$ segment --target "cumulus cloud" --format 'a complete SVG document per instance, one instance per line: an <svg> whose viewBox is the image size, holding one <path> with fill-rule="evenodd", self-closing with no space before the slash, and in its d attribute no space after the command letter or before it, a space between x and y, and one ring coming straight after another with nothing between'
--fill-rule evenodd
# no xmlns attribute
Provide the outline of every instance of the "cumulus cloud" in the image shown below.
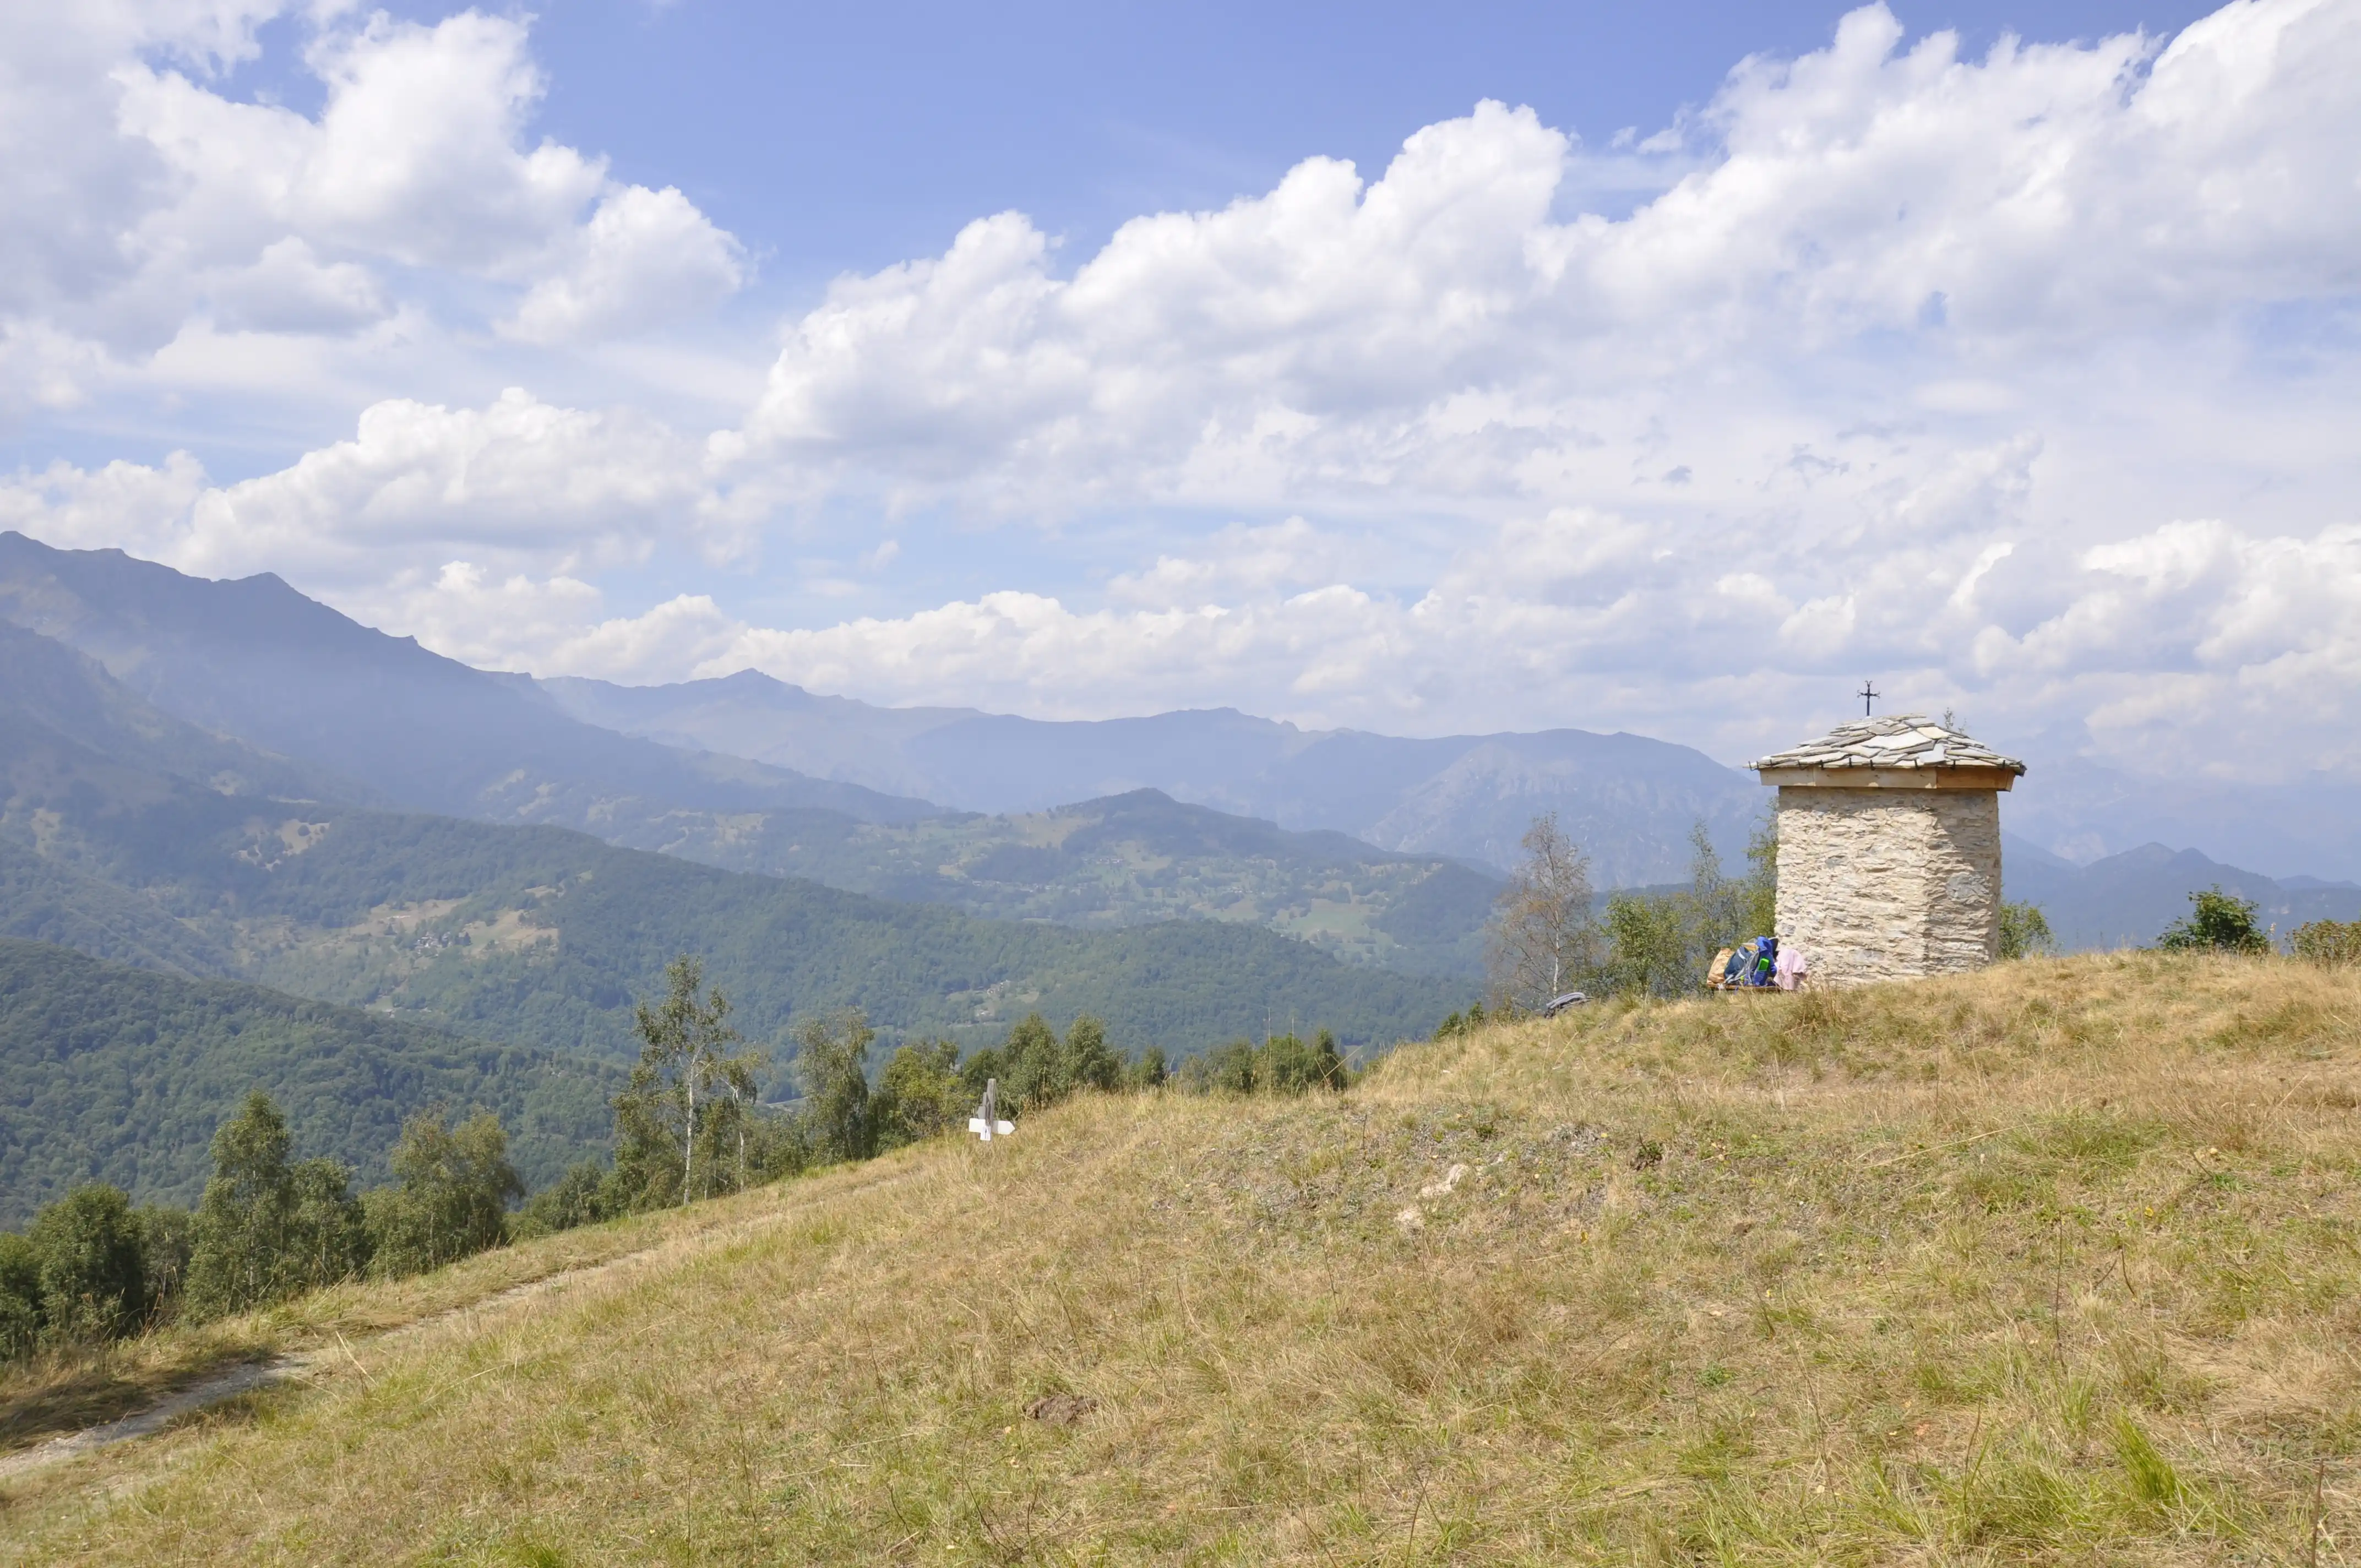
<svg viewBox="0 0 2361 1568"><path fill-rule="evenodd" d="M522 19L468 9L428 26L339 7L220 2L21 8L9 18L0 60L0 195L13 216L0 245L0 321L85 341L76 388L82 395L155 368L148 356L193 331L337 335L385 321L407 306L463 331L481 324L482 283L507 304L502 321L538 344L577 343L645 331L710 307L746 280L744 251L677 192L615 182L601 158L550 140L532 141L527 124L545 88ZM224 93L221 70L256 53L258 25L291 9L309 21L302 60L324 92L317 115Z"/></svg>
<svg viewBox="0 0 2361 1568"><path fill-rule="evenodd" d="M521 571L559 577L642 561L659 542L696 546L704 489L699 444L629 411L597 412L552 406L513 388L483 409L455 409L399 400L365 410L353 438L309 453L285 469L226 486L211 485L195 457L177 453L159 468L118 462L88 471L61 463L0 486L0 518L61 546L126 545L184 570L214 576L279 569L363 605L405 602L409 585L460 551L508 576ZM388 599L375 597L376 584L390 584Z"/></svg>
<svg viewBox="0 0 2361 1568"><path fill-rule="evenodd" d="M2335 295L2361 287L2361 103L2344 86L2361 50L2361 17L2342 5L2241 0L2162 49L2132 36L2089 47L2000 45L1983 60L1962 60L1949 33L1902 49L1900 25L1880 5L1850 14L1829 48L1792 62L1743 65L1691 129L1719 154L1623 221L1553 214L1584 153L1529 111L1494 104L1417 133L1375 181L1335 159L1308 159L1269 192L1214 212L1137 218L1066 279L1043 236L1013 213L977 221L941 257L843 281L794 329L745 431L749 449L892 488L946 484L1028 508L1062 510L1104 496L1260 505L1360 499L1374 487L1465 500L1487 493L1564 499L1564 482L1679 407L1687 386L1728 378L1734 360L1779 380L1835 353L1858 387L1891 395L1877 361L1915 360L1935 406L1989 412L1992 387L2094 344L2202 323L2268 301Z"/></svg>
<svg viewBox="0 0 2361 1568"><path fill-rule="evenodd" d="M673 188L658 192L635 185L611 193L573 238L565 269L536 281L503 329L526 341L554 343L638 331L717 302L739 289L745 277L744 249Z"/></svg>
<svg viewBox="0 0 2361 1568"><path fill-rule="evenodd" d="M1382 171L1318 157L1219 211L1143 214L1079 258L1015 212L977 217L939 253L839 281L795 321L744 417L694 436L626 407L586 411L512 393L479 409L374 397L349 438L238 485L214 485L194 458L28 472L0 490L0 516L60 542L125 543L196 569L284 568L349 607L479 662L649 680L757 666L829 691L1087 717L1218 701L1305 720L1418 731L1574 724L1674 735L1740 758L1837 713L1863 674L1905 703L1960 706L1993 736L2075 729L2095 753L2141 765L2358 769L2361 455L2348 432L2361 392L2361 10L2332 0L2237 0L2180 35L1962 53L1949 33L1910 42L1883 6L1855 10L1821 50L1741 63L1704 107L1663 135L1603 150L1499 103L1416 131ZM660 307L704 307L745 283L745 252L675 190L616 185L595 157L526 138L540 84L521 22L468 12L431 27L376 19L330 24L312 44L329 102L316 119L218 96L204 63L249 47L253 13L224 8L180 25L193 54L115 41L106 133L141 155L93 186L90 225L0 240L40 263L0 285L0 373L60 404L116 372L132 326L202 298L222 333L337 332L410 309L395 269L441 269L507 290L492 324L511 344L657 331ZM727 561L757 574L743 600L810 610L808 626L732 610L734 577L703 594L641 589L633 567ZM101 328L30 304L73 275L109 299ZM1583 210L1589 194L1653 180L1654 192L1616 217ZM450 109L423 126L386 108L413 96Z"/></svg>

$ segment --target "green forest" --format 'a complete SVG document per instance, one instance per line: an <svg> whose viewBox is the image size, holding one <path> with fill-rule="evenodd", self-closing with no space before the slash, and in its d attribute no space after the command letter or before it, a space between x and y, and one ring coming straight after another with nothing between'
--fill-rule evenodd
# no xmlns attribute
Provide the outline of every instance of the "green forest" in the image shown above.
<svg viewBox="0 0 2361 1568"><path fill-rule="evenodd" d="M1444 857L1391 853L1337 832L1302 832L1177 801L1157 790L1140 790L1035 813L1003 816L956 814L905 823L867 823L828 810L775 811L756 815L675 811L646 835L615 835L617 841L727 869L801 877L893 900L945 905L976 916L1102 928L1187 917L1262 925L1350 961L1424 973L1472 976L1481 972L1480 931L1500 886L1495 879Z"/></svg>
<svg viewBox="0 0 2361 1568"><path fill-rule="evenodd" d="M78 1183L108 1182L148 1201L192 1204L203 1190L214 1129L251 1089L264 1088L281 1104L302 1147L379 1180L405 1118L427 1106L490 1110L511 1129L515 1166L535 1186L606 1145L611 1122L607 1102L621 1077L610 1065L460 1038L411 1022L278 993L248 983L192 980L112 964L53 945L0 938L0 1223L18 1223Z"/></svg>
<svg viewBox="0 0 2361 1568"><path fill-rule="evenodd" d="M981 1041L1033 1009L1062 1022L1087 1012L1101 1016L1126 1047L1189 1052L1224 1039L1320 1021L1359 1047L1423 1035L1472 992L1472 982L1345 965L1304 944L1252 926L1187 920L1101 931L973 918L939 905L895 904L796 880L729 872L558 829L500 827L449 818L179 795L128 811L107 802L61 812L80 865L0 883L0 927L38 920L37 935L121 930L112 952L127 959L203 970L211 952L229 955L229 973L293 993L395 1012L452 1031L533 1048L618 1057L630 1050L631 1003L680 951L703 952L754 1037L775 1045L801 1012L862 1006L889 1042L923 1032ZM137 923L126 890L172 920ZM175 923L191 935L171 948Z"/></svg>

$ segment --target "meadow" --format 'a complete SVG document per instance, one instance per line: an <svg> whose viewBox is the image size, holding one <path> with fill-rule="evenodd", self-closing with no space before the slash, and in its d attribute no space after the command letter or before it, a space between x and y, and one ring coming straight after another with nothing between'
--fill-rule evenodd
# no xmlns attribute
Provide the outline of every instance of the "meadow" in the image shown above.
<svg viewBox="0 0 2361 1568"><path fill-rule="evenodd" d="M2011 962L1980 975L1837 992L1620 1003L1400 1048L1350 1091L1285 1099L1084 1094L988 1146L946 1140L673 1213L567 1233L398 1285L345 1287L255 1318L122 1346L117 1388L161 1387L227 1358L309 1350L302 1376L194 1415L164 1435L0 1480L0 1559L46 1563L232 1561L263 1563L2345 1563L2360 1556L2361 975L2290 960L2133 953ZM50 1362L0 1384L0 1429L19 1444L59 1426L58 1389L92 1372Z"/></svg>

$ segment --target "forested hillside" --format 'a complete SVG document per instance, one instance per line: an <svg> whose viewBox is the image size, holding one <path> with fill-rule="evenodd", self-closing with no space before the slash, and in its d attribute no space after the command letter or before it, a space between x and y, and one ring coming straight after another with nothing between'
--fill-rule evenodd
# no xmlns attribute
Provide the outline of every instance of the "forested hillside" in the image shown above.
<svg viewBox="0 0 2361 1568"><path fill-rule="evenodd" d="M794 1014L852 1004L866 1008L887 1042L928 1031L982 1040L1037 1005L1062 1023L1084 1010L1103 1015L1124 1047L1184 1051L1276 1025L1331 1026L1350 1044L1420 1035L1467 999L1468 984L1356 970L1268 930L1182 922L1091 934L881 901L800 882L727 872L567 832L271 798L219 777L225 754L259 773L270 760L173 720L71 652L18 632L0 660L43 660L68 687L51 708L71 708L72 682L86 693L79 735L22 707L0 725L0 839L17 851L0 861L0 928L156 969L233 975L326 1001L401 1010L422 1021L517 1046L611 1055L630 1050L631 1006L680 952L705 954L754 1040L775 1045Z"/></svg>
<svg viewBox="0 0 2361 1568"><path fill-rule="evenodd" d="M234 966L226 947L165 913L154 900L115 886L0 838L0 937L61 945L92 956L147 969L195 976L225 974Z"/></svg>
<svg viewBox="0 0 2361 1568"><path fill-rule="evenodd" d="M606 1102L620 1077L609 1064L467 1040L409 1022L225 981L196 981L106 963L54 945L0 939L0 1225L15 1224L77 1182L114 1182L141 1200L193 1204L212 1167L206 1150L216 1127L250 1089L266 1089L284 1110L303 1155L333 1157L355 1168L366 1183L385 1179L385 1158L406 1115L432 1105L493 1110L511 1132L511 1157L531 1184L546 1184L573 1161L606 1146L612 1119Z"/></svg>
<svg viewBox="0 0 2361 1568"><path fill-rule="evenodd" d="M740 874L610 846L560 829L501 829L450 819L351 812L318 824L304 850L263 868L224 853L212 883L190 877L160 890L238 948L242 972L289 990L362 1005L390 1005L446 1026L516 1043L620 1054L631 1049L631 1000L654 989L664 962L680 952L697 953L738 1008L738 1026L757 1042L777 1044L792 1016L847 1004L862 1007L891 1040L930 1031L970 1041L996 1035L1035 1008L1060 1023L1086 1011L1104 1018L1119 1047L1184 1051L1274 1026L1333 1027L1349 1045L1421 1036L1467 996L1467 985L1345 966L1304 945L1251 927L1184 921L1101 932L968 917L943 908L882 901L804 882Z"/></svg>
<svg viewBox="0 0 2361 1568"><path fill-rule="evenodd" d="M1336 957L1416 972L1477 976L1480 971L1480 931L1499 889L1497 880L1446 857L1391 853L1338 831L1301 832L1174 800L1159 790L1142 791L1016 816L956 815L902 824L864 824L835 812L803 811L746 816L675 814L664 841L641 845L724 868L797 876L895 900L943 904L975 915L1103 927L1187 917L1259 925L1299 938Z"/></svg>
<svg viewBox="0 0 2361 1568"><path fill-rule="evenodd" d="M129 920L139 903L194 927L178 967L203 968L197 955L227 952L232 973L293 992L360 1006L389 1007L440 1026L536 1048L617 1055L631 1049L631 1007L679 952L705 955L751 1039L775 1044L795 1014L849 1004L864 1007L890 1041L927 1031L977 1040L1037 1007L1060 1022L1084 1011L1104 1017L1121 1046L1183 1051L1278 1025L1330 1026L1350 1044L1420 1036L1468 998L1468 984L1344 965L1303 944L1253 927L1188 921L1090 933L1035 923L977 920L941 907L890 903L799 881L728 872L670 857L614 848L579 833L328 807L282 807L276 820L237 802L170 797L154 809L76 823L113 885L88 907L67 894L93 891L94 877L0 878L0 927L42 919L48 931L100 931L127 958L139 930L154 928L153 954L172 924Z"/></svg>

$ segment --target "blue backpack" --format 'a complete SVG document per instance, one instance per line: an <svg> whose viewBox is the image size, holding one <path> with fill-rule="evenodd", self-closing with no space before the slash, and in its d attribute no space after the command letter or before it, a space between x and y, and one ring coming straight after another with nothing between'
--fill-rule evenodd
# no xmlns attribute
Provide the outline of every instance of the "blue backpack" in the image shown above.
<svg viewBox="0 0 2361 1568"><path fill-rule="evenodd" d="M1767 987L1774 984L1777 948L1776 938L1765 936L1741 943L1732 952L1723 972L1722 982L1725 987L1735 986Z"/></svg>

